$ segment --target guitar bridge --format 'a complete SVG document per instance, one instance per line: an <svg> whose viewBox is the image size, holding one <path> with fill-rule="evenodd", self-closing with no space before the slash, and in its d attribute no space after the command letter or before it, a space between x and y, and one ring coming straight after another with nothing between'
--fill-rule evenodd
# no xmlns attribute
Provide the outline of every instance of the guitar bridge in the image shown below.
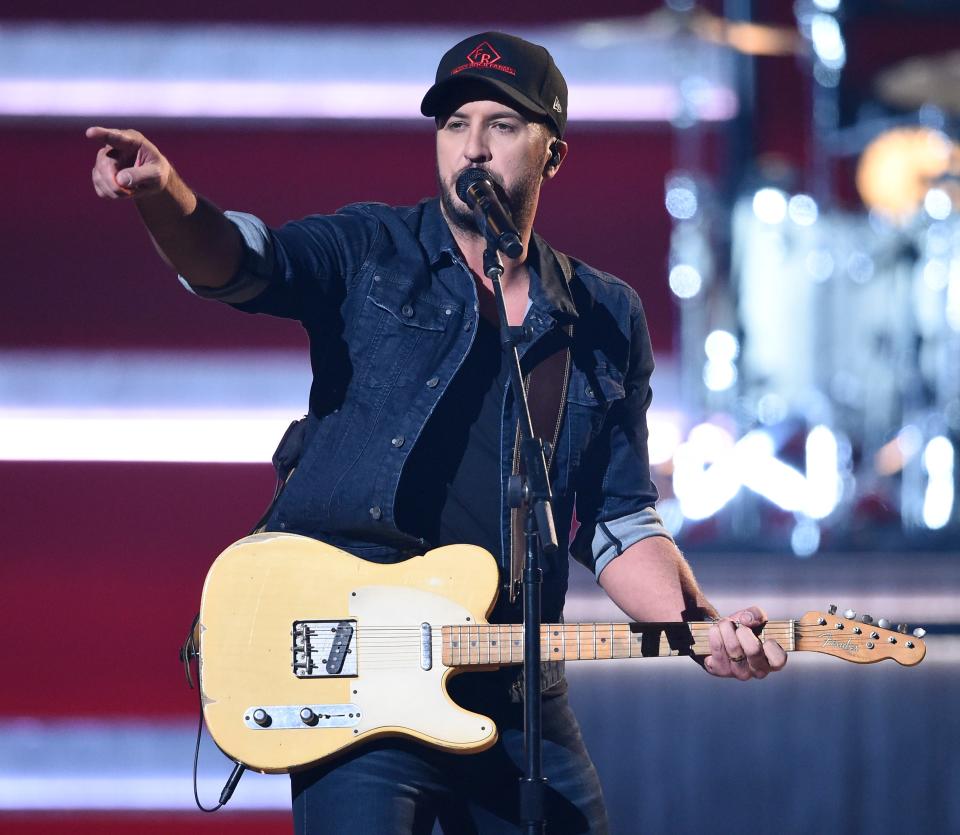
<svg viewBox="0 0 960 835"><path fill-rule="evenodd" d="M352 677L357 675L357 655L354 651L356 628L356 620L303 620L294 622L291 632L293 637L292 652L292 671L297 678Z"/></svg>

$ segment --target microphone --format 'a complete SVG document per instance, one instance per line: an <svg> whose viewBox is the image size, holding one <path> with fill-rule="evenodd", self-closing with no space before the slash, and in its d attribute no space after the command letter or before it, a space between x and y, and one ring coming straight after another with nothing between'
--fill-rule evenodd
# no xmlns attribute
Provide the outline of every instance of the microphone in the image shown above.
<svg viewBox="0 0 960 835"><path fill-rule="evenodd" d="M518 232L509 214L499 200L488 172L478 168L469 168L462 172L456 183L456 193L461 200L469 206L483 219L489 240L508 257L516 258L521 255L523 248Z"/></svg>

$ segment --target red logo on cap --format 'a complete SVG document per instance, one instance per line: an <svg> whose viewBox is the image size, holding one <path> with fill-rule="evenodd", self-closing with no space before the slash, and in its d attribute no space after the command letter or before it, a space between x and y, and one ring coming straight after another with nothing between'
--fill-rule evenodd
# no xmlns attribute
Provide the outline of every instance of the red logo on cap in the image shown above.
<svg viewBox="0 0 960 835"><path fill-rule="evenodd" d="M489 67L499 61L500 55L488 42L484 41L478 45L466 56L470 64L482 67Z"/></svg>
<svg viewBox="0 0 960 835"><path fill-rule="evenodd" d="M466 55L468 63L457 67L451 71L451 76L467 69L497 70L515 76L516 69L499 63L501 56L487 41L483 41Z"/></svg>

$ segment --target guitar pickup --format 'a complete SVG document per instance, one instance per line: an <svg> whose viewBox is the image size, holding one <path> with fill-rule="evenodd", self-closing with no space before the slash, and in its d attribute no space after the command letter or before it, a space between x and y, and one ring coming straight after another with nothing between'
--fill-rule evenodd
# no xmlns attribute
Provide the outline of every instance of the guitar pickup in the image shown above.
<svg viewBox="0 0 960 835"><path fill-rule="evenodd" d="M348 677L357 675L357 655L355 651L356 620L302 620L293 622L291 633L293 637L292 652L292 673L298 678Z"/></svg>

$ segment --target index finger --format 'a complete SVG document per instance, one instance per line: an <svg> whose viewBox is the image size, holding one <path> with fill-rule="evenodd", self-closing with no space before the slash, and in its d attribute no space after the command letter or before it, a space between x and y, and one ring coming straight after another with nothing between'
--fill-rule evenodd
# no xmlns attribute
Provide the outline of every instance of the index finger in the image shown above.
<svg viewBox="0 0 960 835"><path fill-rule="evenodd" d="M95 126L87 128L85 135L87 138L106 142L114 147L131 146L137 145L138 141L134 137L125 135L128 132L116 129Z"/></svg>

